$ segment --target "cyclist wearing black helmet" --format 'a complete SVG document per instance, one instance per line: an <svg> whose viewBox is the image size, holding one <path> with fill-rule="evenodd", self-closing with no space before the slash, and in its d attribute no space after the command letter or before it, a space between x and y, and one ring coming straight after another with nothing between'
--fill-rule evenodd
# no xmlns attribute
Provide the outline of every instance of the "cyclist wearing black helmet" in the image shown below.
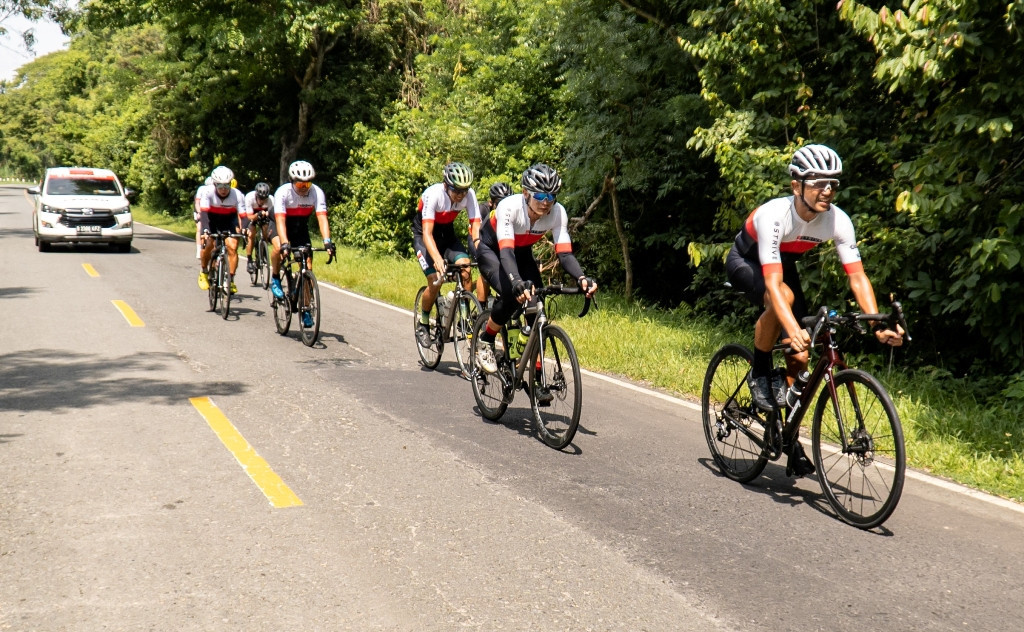
<svg viewBox="0 0 1024 632"><path fill-rule="evenodd" d="M470 240L476 241L479 235L480 215L475 192L471 187L474 173L465 165L456 161L444 166L443 181L430 186L421 195L413 221L413 244L417 259L428 281L421 299L421 311L416 334L421 345L425 347L430 345L429 315L432 310L440 288L434 284L444 273L448 263L457 263L470 260L467 250L454 231L454 221L464 209L468 215ZM461 274L463 287L467 290L471 289L471 275L468 269Z"/></svg>
<svg viewBox="0 0 1024 632"><path fill-rule="evenodd" d="M526 303L533 296L528 281L539 287L542 283L540 272L531 247L550 231L561 267L577 281L580 288L590 297L597 289L597 283L586 276L572 252L571 240L567 229L568 221L565 208L555 200L563 182L556 171L546 164L535 164L524 171L522 178L522 195L513 195L505 198L499 203L482 229L477 251L480 271L497 293L485 331L481 336L482 345L478 345L476 361L480 369L491 374L497 370L494 349L495 336L517 308L516 303Z"/></svg>
<svg viewBox="0 0 1024 632"><path fill-rule="evenodd" d="M727 259L727 272L731 284L755 304L764 307L755 327L753 363L748 382L755 405L768 412L775 406L784 406L785 390L798 373L807 367L810 336L798 323L808 312L795 261L805 252L822 242L833 241L858 305L866 313L878 313L873 287L863 268L852 222L846 213L832 203L840 183L837 177L842 174L842 161L835 151L823 145L811 144L796 151L789 166L792 195L770 200L753 211L736 237ZM771 350L782 332L795 353L786 357L786 375L772 374ZM786 469L800 476L814 472L814 468L797 442ZM896 331L879 326L874 334L880 343L895 346L902 345L902 330Z"/></svg>
<svg viewBox="0 0 1024 632"><path fill-rule="evenodd" d="M242 219L242 230L247 234L246 255L248 260L247 271L251 275L255 270L256 264L252 257L253 250L256 239L257 220L266 220L275 222L273 202L269 184L265 182L258 182L254 189L245 195L245 215ZM269 240L270 231L269 223L264 222L262 226L263 238Z"/></svg>

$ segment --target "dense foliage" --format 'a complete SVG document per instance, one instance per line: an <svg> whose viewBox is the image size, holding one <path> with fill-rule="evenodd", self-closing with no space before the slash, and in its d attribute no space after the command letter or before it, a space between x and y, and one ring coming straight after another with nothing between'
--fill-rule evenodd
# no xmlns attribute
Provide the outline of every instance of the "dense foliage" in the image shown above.
<svg viewBox="0 0 1024 632"><path fill-rule="evenodd" d="M287 162L297 157L313 161L332 204L331 222L347 242L373 251L407 254L411 243L409 221L421 189L438 179L444 162L460 159L474 167L480 193L498 179L515 183L524 166L544 160L559 168L567 185L561 198L573 217L575 249L588 272L626 295L721 318L748 320L752 311L723 288L722 254L746 215L761 202L785 193L787 156L806 141L830 144L842 154L846 168L839 203L854 219L866 265L879 296L897 294L911 312L916 342L909 356L952 372L1010 376L1024 372L1024 280L1021 271L1024 189L1015 176L1024 162L1024 79L1012 69L1022 66L1024 0L919 0L822 3L814 0L335 0L219 0L90 0L64 22L73 33L71 48L27 64L15 81L0 85L0 169L35 177L44 166L65 162L111 165L155 207L182 214L197 183L218 162L234 167L244 188L261 179L277 183ZM851 295L832 248L820 248L805 257L801 267L811 302L840 303ZM1017 377L1003 395L1024 399Z"/></svg>

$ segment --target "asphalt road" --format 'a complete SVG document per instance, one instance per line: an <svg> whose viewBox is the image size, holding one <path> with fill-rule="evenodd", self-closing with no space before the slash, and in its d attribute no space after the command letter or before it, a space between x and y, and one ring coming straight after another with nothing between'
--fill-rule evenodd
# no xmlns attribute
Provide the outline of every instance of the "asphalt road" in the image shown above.
<svg viewBox="0 0 1024 632"><path fill-rule="evenodd" d="M228 322L207 311L206 295L196 287L197 266L191 241L139 225L131 254L115 254L97 246L38 253L33 245L29 204L22 188L0 187L0 305L0 630L751 630L1019 630L1024 619L1024 511L916 477L908 479L901 504L883 528L863 533L833 517L814 478L792 480L777 463L746 487L721 477L709 458L697 413L691 406L593 376L584 377L584 418L574 444L563 453L549 449L531 433L526 397L520 396L498 424L481 421L449 348L437 372L418 365L409 313L322 286L323 342L313 349L275 333L266 294L238 275L241 292ZM142 322L133 327L115 300Z"/></svg>

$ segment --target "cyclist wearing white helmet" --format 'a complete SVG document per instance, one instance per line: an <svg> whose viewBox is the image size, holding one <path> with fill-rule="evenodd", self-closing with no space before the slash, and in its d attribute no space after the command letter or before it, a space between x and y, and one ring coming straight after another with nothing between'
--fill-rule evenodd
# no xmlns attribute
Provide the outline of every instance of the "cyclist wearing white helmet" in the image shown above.
<svg viewBox="0 0 1024 632"><path fill-rule="evenodd" d="M279 275L281 260L288 255L292 246L310 246L309 221L311 216L315 215L325 248L333 255L336 249L335 244L331 241L325 196L321 188L311 182L316 174L311 164L305 161L294 161L289 167L288 171L290 182L279 187L274 195L274 209L275 221L272 225L271 240L276 245L271 256L273 271L271 290L276 298L285 298ZM306 327L312 326L312 316L308 313L303 313ZM306 264L311 268L313 260L309 259Z"/></svg>
<svg viewBox="0 0 1024 632"><path fill-rule="evenodd" d="M550 232L559 261L564 271L572 277L589 298L597 291L597 283L586 276L573 253L565 207L555 201L563 182L555 170L546 164L535 164L524 171L521 181L523 194L505 197L497 206L481 230L481 238L477 248L480 271L497 293L485 331L482 335L476 358L479 367L489 374L497 370L494 348L495 337L517 307L516 302L523 304L532 299L532 290L527 283L537 286L543 285L541 275L531 247ZM542 403L550 402L551 394L543 392L536 395Z"/></svg>
<svg viewBox="0 0 1024 632"><path fill-rule="evenodd" d="M218 166L211 173L212 184L205 189L199 199L202 253L200 258L201 268L198 281L199 287L204 291L209 289L209 284L207 271L214 248L214 240L208 237L211 232L229 231L237 234L240 230L240 217L244 212L244 197L232 184L234 177L232 170L224 166ZM237 293L237 288L233 281L238 261L237 247L238 243L237 238L227 238L225 244L228 252L229 268L232 280L230 286L231 293Z"/></svg>
<svg viewBox="0 0 1024 632"><path fill-rule="evenodd" d="M473 174L469 167L459 162L451 162L443 168L443 181L430 186L421 195L413 221L413 244L417 259L428 282L422 297L417 336L421 345L430 346L429 316L440 289L435 283L439 276L443 276L448 263L459 263L470 259L465 246L455 233L454 222L462 210L466 211L469 223L468 229L471 241L476 241L479 235L480 215L475 192L472 188ZM463 287L468 291L471 287L472 278L469 270L464 270L461 275Z"/></svg>
<svg viewBox="0 0 1024 632"><path fill-rule="evenodd" d="M833 241L857 302L864 313L878 313L873 287L863 268L852 223L848 215L832 202L839 188L842 162L836 151L823 145L811 144L796 150L789 166L791 195L770 200L752 211L736 237L727 259L727 273L732 286L757 305L765 307L755 327L753 364L748 381L755 404L767 413L776 406L783 407L786 390L797 374L807 367L811 335L799 325L799 319L807 315L807 307L795 261L803 254L820 243ZM795 353L786 356L787 368L785 374L772 370L771 350L782 332ZM790 452L787 472L800 476L814 472L798 441ZM875 334L880 343L898 346L902 344L902 332L879 327Z"/></svg>
<svg viewBox="0 0 1024 632"><path fill-rule="evenodd" d="M253 250L256 239L256 230L263 220L270 222L261 224L264 238L271 242L269 224L275 221L273 202L269 184L265 182L260 182L255 185L254 190L245 195L245 214L242 220L242 228L247 234L246 252L247 260L247 273L252 274L255 270L256 264L252 257ZM279 247L279 240L272 245L275 250Z"/></svg>

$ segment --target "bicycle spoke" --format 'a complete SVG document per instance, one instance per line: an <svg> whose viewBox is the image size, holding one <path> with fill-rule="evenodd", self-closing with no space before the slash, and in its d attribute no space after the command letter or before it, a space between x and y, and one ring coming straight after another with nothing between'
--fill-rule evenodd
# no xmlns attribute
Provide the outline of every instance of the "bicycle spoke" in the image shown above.
<svg viewBox="0 0 1024 632"><path fill-rule="evenodd" d="M706 373L702 393L702 417L706 440L712 455L721 470L727 477L740 482L748 482L760 475L767 463L767 454L764 448L764 419L753 408L752 399L746 380L753 357L749 350L739 345L726 345L713 356Z"/></svg>
<svg viewBox="0 0 1024 632"><path fill-rule="evenodd" d="M567 333L556 325L547 324L542 331L542 345L538 356L530 370L531 405L537 429L545 443L554 448L561 449L570 444L577 430L581 415L582 397L581 376L576 352Z"/></svg>

